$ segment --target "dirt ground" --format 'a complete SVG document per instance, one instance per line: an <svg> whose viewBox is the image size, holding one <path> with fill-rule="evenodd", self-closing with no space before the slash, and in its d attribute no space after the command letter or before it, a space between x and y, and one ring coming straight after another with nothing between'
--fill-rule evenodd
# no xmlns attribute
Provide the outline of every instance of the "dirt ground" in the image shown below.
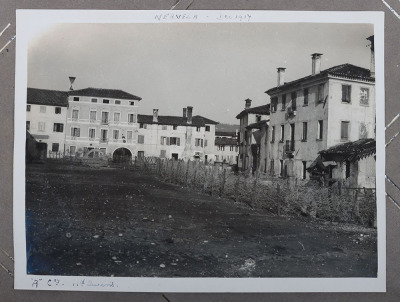
<svg viewBox="0 0 400 302"><path fill-rule="evenodd" d="M276 217L262 210L254 210L243 204L202 194L171 184L164 183L151 176L135 171L110 168L91 168L73 165L48 163L27 165L26 186L26 210L28 273L35 274L101 276L192 277L375 277L377 273L377 247L376 230L356 226L325 223L298 218Z"/></svg>

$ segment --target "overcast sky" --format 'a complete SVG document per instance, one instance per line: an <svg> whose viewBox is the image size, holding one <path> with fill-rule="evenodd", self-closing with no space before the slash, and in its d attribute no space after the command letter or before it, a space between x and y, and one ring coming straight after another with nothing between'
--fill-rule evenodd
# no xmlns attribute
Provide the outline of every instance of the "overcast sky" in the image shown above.
<svg viewBox="0 0 400 302"><path fill-rule="evenodd" d="M55 25L44 31L30 42L28 57L28 87L61 90L69 90L69 76L75 76L74 90L89 87L119 89L141 97L139 114L152 114L152 108L159 108L159 115L181 115L183 107L194 106L194 115L199 114L222 123L238 123L235 117L244 107L244 101L247 97L253 100L252 107L269 103L269 98L265 91L276 86L276 67L286 67L285 81L290 81L311 74L311 53L322 53L322 69L345 63L349 63L367 68L370 66L370 50L366 38L373 34L373 25L347 24L274 24L269 23L221 24L63 24Z"/></svg>

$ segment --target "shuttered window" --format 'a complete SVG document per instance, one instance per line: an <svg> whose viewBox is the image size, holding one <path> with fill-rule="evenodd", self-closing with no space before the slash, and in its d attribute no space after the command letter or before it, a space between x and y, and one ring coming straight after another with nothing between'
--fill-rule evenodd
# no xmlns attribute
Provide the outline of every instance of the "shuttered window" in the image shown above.
<svg viewBox="0 0 400 302"><path fill-rule="evenodd" d="M342 102L350 103L351 101L351 86L349 85L342 85Z"/></svg>
<svg viewBox="0 0 400 302"><path fill-rule="evenodd" d="M349 123L350 125L349 121L342 121L341 124L341 139L343 140L347 140L349 137Z"/></svg>

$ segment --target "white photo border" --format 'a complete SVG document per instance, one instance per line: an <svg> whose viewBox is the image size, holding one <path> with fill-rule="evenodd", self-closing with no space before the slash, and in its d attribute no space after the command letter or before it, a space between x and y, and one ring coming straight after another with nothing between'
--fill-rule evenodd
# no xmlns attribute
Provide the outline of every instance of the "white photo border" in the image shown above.
<svg viewBox="0 0 400 302"><path fill-rule="evenodd" d="M15 289L45 290L107 291L130 292L207 292L212 293L233 292L386 292L386 222L385 189L385 143L384 138L385 114L384 79L384 12L366 12L276 11L158 11L140 10L136 11L108 10L16 10L17 23L15 93L14 183L14 213ZM159 278L68 276L28 275L26 267L25 200L25 140L26 136L25 123L26 117L27 65L28 41L47 26L56 23L237 23L235 22L280 23L324 23L373 24L374 29L376 76L376 162L376 178L378 253L378 270L376 278ZM182 16L177 19L177 14Z"/></svg>

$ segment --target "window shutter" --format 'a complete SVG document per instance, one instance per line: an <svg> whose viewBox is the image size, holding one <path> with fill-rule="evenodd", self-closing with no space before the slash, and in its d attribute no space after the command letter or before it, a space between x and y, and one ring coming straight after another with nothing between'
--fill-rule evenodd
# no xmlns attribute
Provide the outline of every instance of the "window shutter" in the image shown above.
<svg viewBox="0 0 400 302"><path fill-rule="evenodd" d="M201 139L201 147L203 147L203 139Z"/></svg>
<svg viewBox="0 0 400 302"><path fill-rule="evenodd" d="M63 128L64 124L60 124L60 132L63 132Z"/></svg>
<svg viewBox="0 0 400 302"><path fill-rule="evenodd" d="M166 140L168 146L169 144L170 146L170 138L168 136Z"/></svg>
<svg viewBox="0 0 400 302"><path fill-rule="evenodd" d="M177 138L177 145L180 146L180 138Z"/></svg>
<svg viewBox="0 0 400 302"><path fill-rule="evenodd" d="M56 132L57 128L56 123L54 123L53 128L53 132Z"/></svg>

